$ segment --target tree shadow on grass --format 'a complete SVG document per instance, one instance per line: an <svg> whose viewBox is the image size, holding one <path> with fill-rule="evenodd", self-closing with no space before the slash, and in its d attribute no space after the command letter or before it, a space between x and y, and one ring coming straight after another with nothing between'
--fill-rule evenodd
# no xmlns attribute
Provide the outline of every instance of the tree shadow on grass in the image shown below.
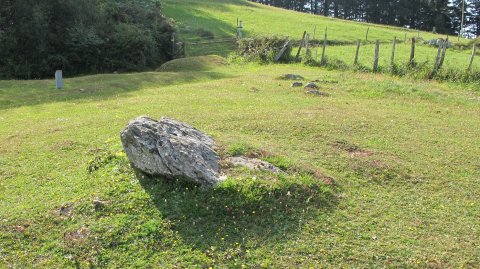
<svg viewBox="0 0 480 269"><path fill-rule="evenodd" d="M38 80L20 81L14 80L4 81L0 81L0 110L8 109L18 107L59 102L84 101L93 101L104 100L126 96L135 91L143 89L147 87L157 87L186 84L206 80L210 80L227 78L232 76L223 73L210 71L208 72L152 72L121 74L106 74L72 78L65 80L65 88L57 91L54 87L54 80Z"/></svg>
<svg viewBox="0 0 480 269"><path fill-rule="evenodd" d="M183 38L198 40L203 39L198 36L194 38L194 31L200 29L206 30L214 33L215 38L235 37L237 32L236 19L232 14L236 14L236 10L232 7L250 8L253 12L253 9L258 7L247 1L235 0L209 1L197 0L193 3L189 2L183 3L178 3L172 0L166 2L166 12L168 16L172 17L181 22L181 25L190 29L191 30L181 29L181 33L185 34ZM254 33L246 29L242 31L247 36ZM226 16L232 16L231 20L220 19L219 17Z"/></svg>
<svg viewBox="0 0 480 269"><path fill-rule="evenodd" d="M173 229L179 233L185 242L194 248L207 252L213 248L218 249L225 249L234 246L276 244L289 239L301 230L305 222L314 218L321 214L329 214L336 208L337 202L335 192L336 188L314 180L307 181L297 178L283 179L273 182L252 179L236 180L229 179L213 189L205 190L190 184L149 177L139 174L138 178L145 191L150 194L155 205L163 217L171 221Z"/></svg>

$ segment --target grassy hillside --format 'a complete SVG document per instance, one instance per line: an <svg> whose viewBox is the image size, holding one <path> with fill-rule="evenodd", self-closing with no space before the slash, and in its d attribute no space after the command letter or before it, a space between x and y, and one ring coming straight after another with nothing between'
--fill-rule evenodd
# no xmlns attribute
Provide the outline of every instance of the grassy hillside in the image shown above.
<svg viewBox="0 0 480 269"><path fill-rule="evenodd" d="M203 71L171 72L175 70L191 70L189 61L174 62L165 67L169 72L89 76L66 80L66 88L60 91L54 90L52 81L0 81L0 268L327 268L338 267L373 268L477 268L480 263L479 203L480 153L478 131L480 127L480 92L471 86L399 79L383 75L333 71L296 65L257 66L253 65L227 66L216 57L201 66ZM137 176L130 167L120 144L119 133L130 119L145 114L154 117L169 116L189 123L213 136L226 152L267 151L271 161L288 169L286 176L235 169L227 171L229 179L214 190L204 191L190 185ZM331 97L313 97L290 87L290 81L277 79L284 73L297 73L311 80L319 79L322 89Z"/></svg>
<svg viewBox="0 0 480 269"><path fill-rule="evenodd" d="M288 36L294 39L301 39L303 30L313 34L314 27L317 27L317 37L323 36L325 27L328 27L329 39L339 42L355 42L359 39L365 39L367 28L370 27L369 34L369 40L391 41L395 37L403 39L406 32L408 38L420 36L427 40L446 36L436 35L431 33L388 26L363 23L330 18L291 11L263 5L242 0L164 0L164 8L165 14L179 22L183 30L189 29L190 33L186 33L185 38L194 38L196 29L203 29L213 32L216 37L223 37L236 36L236 23L237 17L244 22L244 32L248 35L270 35L274 34Z"/></svg>
<svg viewBox="0 0 480 269"><path fill-rule="evenodd" d="M375 40L379 39L382 43L380 53L380 68L385 70L390 67L391 44L394 37L401 41L407 38L406 44L397 44L396 58L399 65L408 63L410 54L410 44L411 37L422 38L417 42L416 57L417 63L428 66L424 69L430 71L433 67L437 53L437 48L424 45L422 40L428 40L446 37L441 35L395 27L363 23L330 18L291 11L240 0L214 0L210 1L196 0L165 0L164 5L165 13L176 21L181 34L180 38L187 41L186 52L187 56L206 55L214 54L226 56L234 50L235 46L233 41L213 44L197 44L202 42L209 41L212 37L216 40L235 36L237 18L243 20L245 36L266 35L284 35L296 40L301 39L303 32L308 31L313 39L314 29L316 29L315 39L322 39L325 32L325 27L328 27L329 48L327 50L327 57L333 60L339 60L352 66L356 47L350 44L356 44L357 40L361 39L363 44L360 54L360 64L371 69L373 61ZM447 53L444 65L449 77L461 76L468 66L471 53L469 49L465 50L449 49ZM457 41L457 37L450 37L450 41L456 43L467 44L468 40L464 39ZM480 70L480 62L477 57L473 66L474 71ZM368 42L364 39L368 28L369 30Z"/></svg>

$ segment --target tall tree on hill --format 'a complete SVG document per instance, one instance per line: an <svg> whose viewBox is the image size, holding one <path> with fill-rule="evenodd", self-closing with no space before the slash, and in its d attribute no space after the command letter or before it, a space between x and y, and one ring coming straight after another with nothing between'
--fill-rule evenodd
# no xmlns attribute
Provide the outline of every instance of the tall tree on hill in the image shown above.
<svg viewBox="0 0 480 269"><path fill-rule="evenodd" d="M468 22L471 27L469 30L472 34L478 37L480 37L480 0L472 0L471 3L471 7L470 11L471 13Z"/></svg>

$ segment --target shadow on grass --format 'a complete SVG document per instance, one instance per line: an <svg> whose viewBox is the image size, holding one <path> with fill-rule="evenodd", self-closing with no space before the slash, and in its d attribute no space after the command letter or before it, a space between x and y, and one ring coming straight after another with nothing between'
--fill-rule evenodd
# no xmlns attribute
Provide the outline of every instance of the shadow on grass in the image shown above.
<svg viewBox="0 0 480 269"><path fill-rule="evenodd" d="M215 38L235 37L237 32L236 19L237 18L233 17L228 22L227 21L217 18L227 14L235 14L237 11L232 7L245 9L249 8L252 13L257 6L247 1L239 0L230 0L212 1L196 0L185 2L173 0L169 0L165 2L165 12L167 16L172 17L181 22L182 26L186 29L181 29L181 31L187 39L201 40L201 38L195 34L195 30L202 29L214 33ZM243 33L246 35L254 34L247 29L243 29Z"/></svg>
<svg viewBox="0 0 480 269"><path fill-rule="evenodd" d="M127 96L129 93L149 87L156 87L178 85L202 81L232 77L226 74L218 72L183 72L179 73L167 72L145 72L143 73L115 74L104 74L73 78L65 80L65 88L61 90L56 90L54 85L54 80L40 80L18 81L14 80L0 81L0 110L8 109L18 107L59 102L86 101L92 101L103 100Z"/></svg>
<svg viewBox="0 0 480 269"><path fill-rule="evenodd" d="M289 239L301 230L305 222L317 217L321 214L329 214L336 208L337 202L334 187L316 181L312 179L307 181L300 178L286 178L273 182L252 179L244 180L227 180L213 189L204 190L193 185L186 183L168 181L139 174L138 178L143 187L150 196L163 217L171 221L173 225L173 229L180 234L184 241L195 249L206 251L214 249L224 249L234 246L277 244Z"/></svg>

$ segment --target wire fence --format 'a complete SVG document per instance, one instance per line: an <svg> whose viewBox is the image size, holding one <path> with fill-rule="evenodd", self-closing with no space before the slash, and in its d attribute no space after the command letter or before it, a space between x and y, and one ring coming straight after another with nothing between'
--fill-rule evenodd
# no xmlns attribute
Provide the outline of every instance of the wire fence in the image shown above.
<svg viewBox="0 0 480 269"><path fill-rule="evenodd" d="M225 57L235 50L236 46L236 38L219 38L217 39L204 40L194 41L186 41L184 44L184 53L186 57L208 55L219 55Z"/></svg>
<svg viewBox="0 0 480 269"><path fill-rule="evenodd" d="M361 65L366 67L370 66L373 72L386 68L390 68L398 64L406 63L411 66L418 64L428 65L433 64L432 73L437 72L444 64L451 69L465 70L471 72L480 70L480 61L474 61L475 55L479 53L477 48L473 45L473 51L462 49L455 49L449 41L440 39L425 41L418 32L415 37L407 38L407 34L399 38L395 38L391 41L378 39L374 40L369 39L369 28L363 38L355 42L344 42L328 39L326 28L325 35L315 36L315 30L311 39L306 30L301 39L290 39L290 45L294 47L294 51L298 50L295 58L298 60L307 56L323 65L329 60L339 60L346 64ZM241 20L239 22L237 36L212 38L203 38L181 42L182 56L186 57L208 55L219 55L225 57L236 50L238 39L243 37ZM430 44L433 40L436 44Z"/></svg>

